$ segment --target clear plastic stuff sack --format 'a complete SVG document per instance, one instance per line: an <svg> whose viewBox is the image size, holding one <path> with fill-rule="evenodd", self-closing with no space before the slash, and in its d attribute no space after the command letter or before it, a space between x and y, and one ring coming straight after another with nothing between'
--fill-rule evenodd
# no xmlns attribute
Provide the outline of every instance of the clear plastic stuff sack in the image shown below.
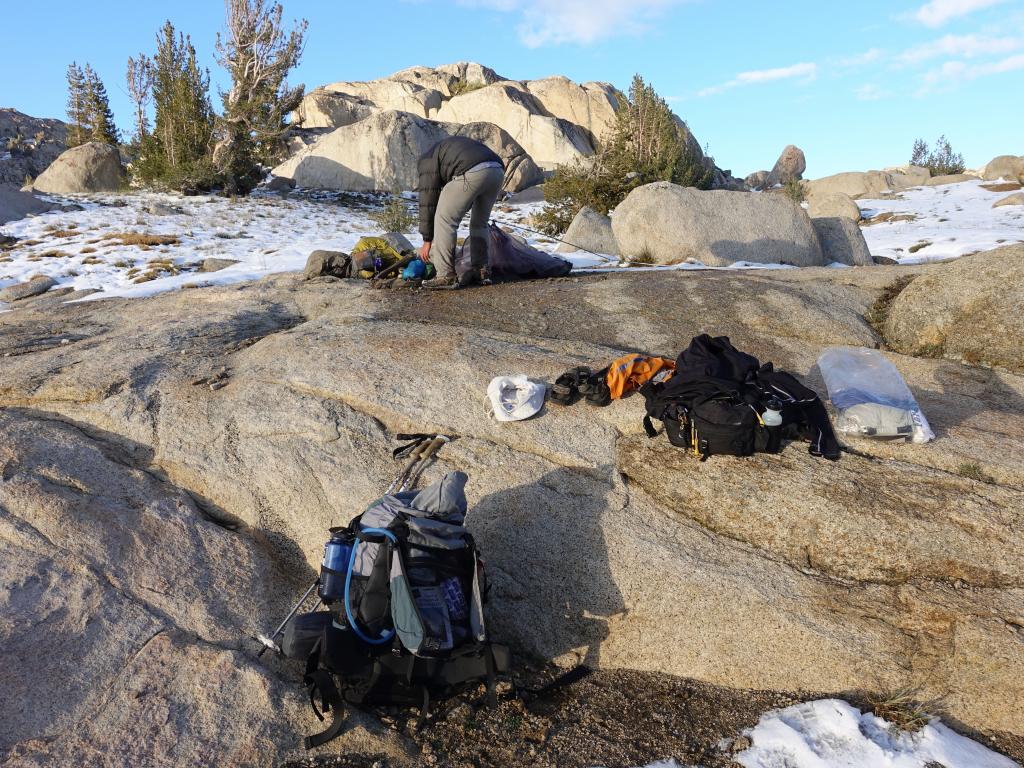
<svg viewBox="0 0 1024 768"><path fill-rule="evenodd" d="M839 432L886 439L905 438L915 443L926 443L935 437L918 404L897 368L880 351L855 347L834 347L825 350L819 357L818 364L825 382L830 400L837 411L836 427Z"/></svg>

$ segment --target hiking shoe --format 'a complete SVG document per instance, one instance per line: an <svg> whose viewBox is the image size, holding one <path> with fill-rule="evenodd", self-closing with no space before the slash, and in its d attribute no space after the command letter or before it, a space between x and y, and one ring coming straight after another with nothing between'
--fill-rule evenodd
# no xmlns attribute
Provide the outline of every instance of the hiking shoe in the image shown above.
<svg viewBox="0 0 1024 768"><path fill-rule="evenodd" d="M431 279L422 281L421 285L426 288L433 289L453 290L461 287L459 279L453 274L448 276L438 276Z"/></svg>

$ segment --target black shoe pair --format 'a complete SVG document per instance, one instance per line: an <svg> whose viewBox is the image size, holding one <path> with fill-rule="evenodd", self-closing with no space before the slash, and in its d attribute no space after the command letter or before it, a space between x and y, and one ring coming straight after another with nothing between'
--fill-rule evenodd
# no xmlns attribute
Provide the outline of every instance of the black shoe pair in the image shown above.
<svg viewBox="0 0 1024 768"><path fill-rule="evenodd" d="M579 366L568 371L557 378L550 391L550 400L558 404L567 406L573 404L583 396L589 405L599 406L606 406L611 402L610 393L606 383L607 368L595 373L589 368L584 366Z"/></svg>

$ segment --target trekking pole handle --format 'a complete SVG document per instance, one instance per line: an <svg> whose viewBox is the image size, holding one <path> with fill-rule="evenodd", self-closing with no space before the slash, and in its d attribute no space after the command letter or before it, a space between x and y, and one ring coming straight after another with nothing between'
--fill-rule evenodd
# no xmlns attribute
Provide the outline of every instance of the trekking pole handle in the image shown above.
<svg viewBox="0 0 1024 768"><path fill-rule="evenodd" d="M437 435L434 439L427 443L420 457L420 462L415 472L409 475L402 487L402 491L413 486L420 476L432 457L439 451L442 446L450 441L449 437L442 435Z"/></svg>
<svg viewBox="0 0 1024 768"><path fill-rule="evenodd" d="M384 492L389 495L396 487L401 485L408 476L424 451L429 444L426 440L416 445L412 450L404 467Z"/></svg>

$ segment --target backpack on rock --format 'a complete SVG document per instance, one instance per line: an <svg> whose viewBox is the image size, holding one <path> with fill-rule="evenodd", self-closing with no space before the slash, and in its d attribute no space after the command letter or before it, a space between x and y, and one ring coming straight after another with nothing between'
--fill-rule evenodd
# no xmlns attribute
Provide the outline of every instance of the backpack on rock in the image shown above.
<svg viewBox="0 0 1024 768"><path fill-rule="evenodd" d="M772 363L761 364L756 357L735 349L727 337L713 338L705 334L695 337L677 359L673 376L666 382L650 381L640 388L646 402L645 430L651 438L657 434L651 419L661 420L672 444L690 451L703 461L714 455L749 456L756 452L777 453L785 438L803 438L810 441L809 453L835 461L839 458L840 448L823 404L817 394L787 372L775 370Z"/></svg>
<svg viewBox="0 0 1024 768"><path fill-rule="evenodd" d="M447 695L458 685L484 679L493 704L495 674L508 670L509 654L505 647L490 643L483 612L487 590L482 562L472 537L463 525L467 507L464 473L454 471L420 492L400 492L380 498L346 527L330 529L318 591L327 610L298 615L288 624L281 649L287 657L306 660L305 679L315 713L334 711L333 723L325 731L306 739L306 748L320 746L341 732L343 704L412 704L420 706L425 717L432 697Z"/></svg>

